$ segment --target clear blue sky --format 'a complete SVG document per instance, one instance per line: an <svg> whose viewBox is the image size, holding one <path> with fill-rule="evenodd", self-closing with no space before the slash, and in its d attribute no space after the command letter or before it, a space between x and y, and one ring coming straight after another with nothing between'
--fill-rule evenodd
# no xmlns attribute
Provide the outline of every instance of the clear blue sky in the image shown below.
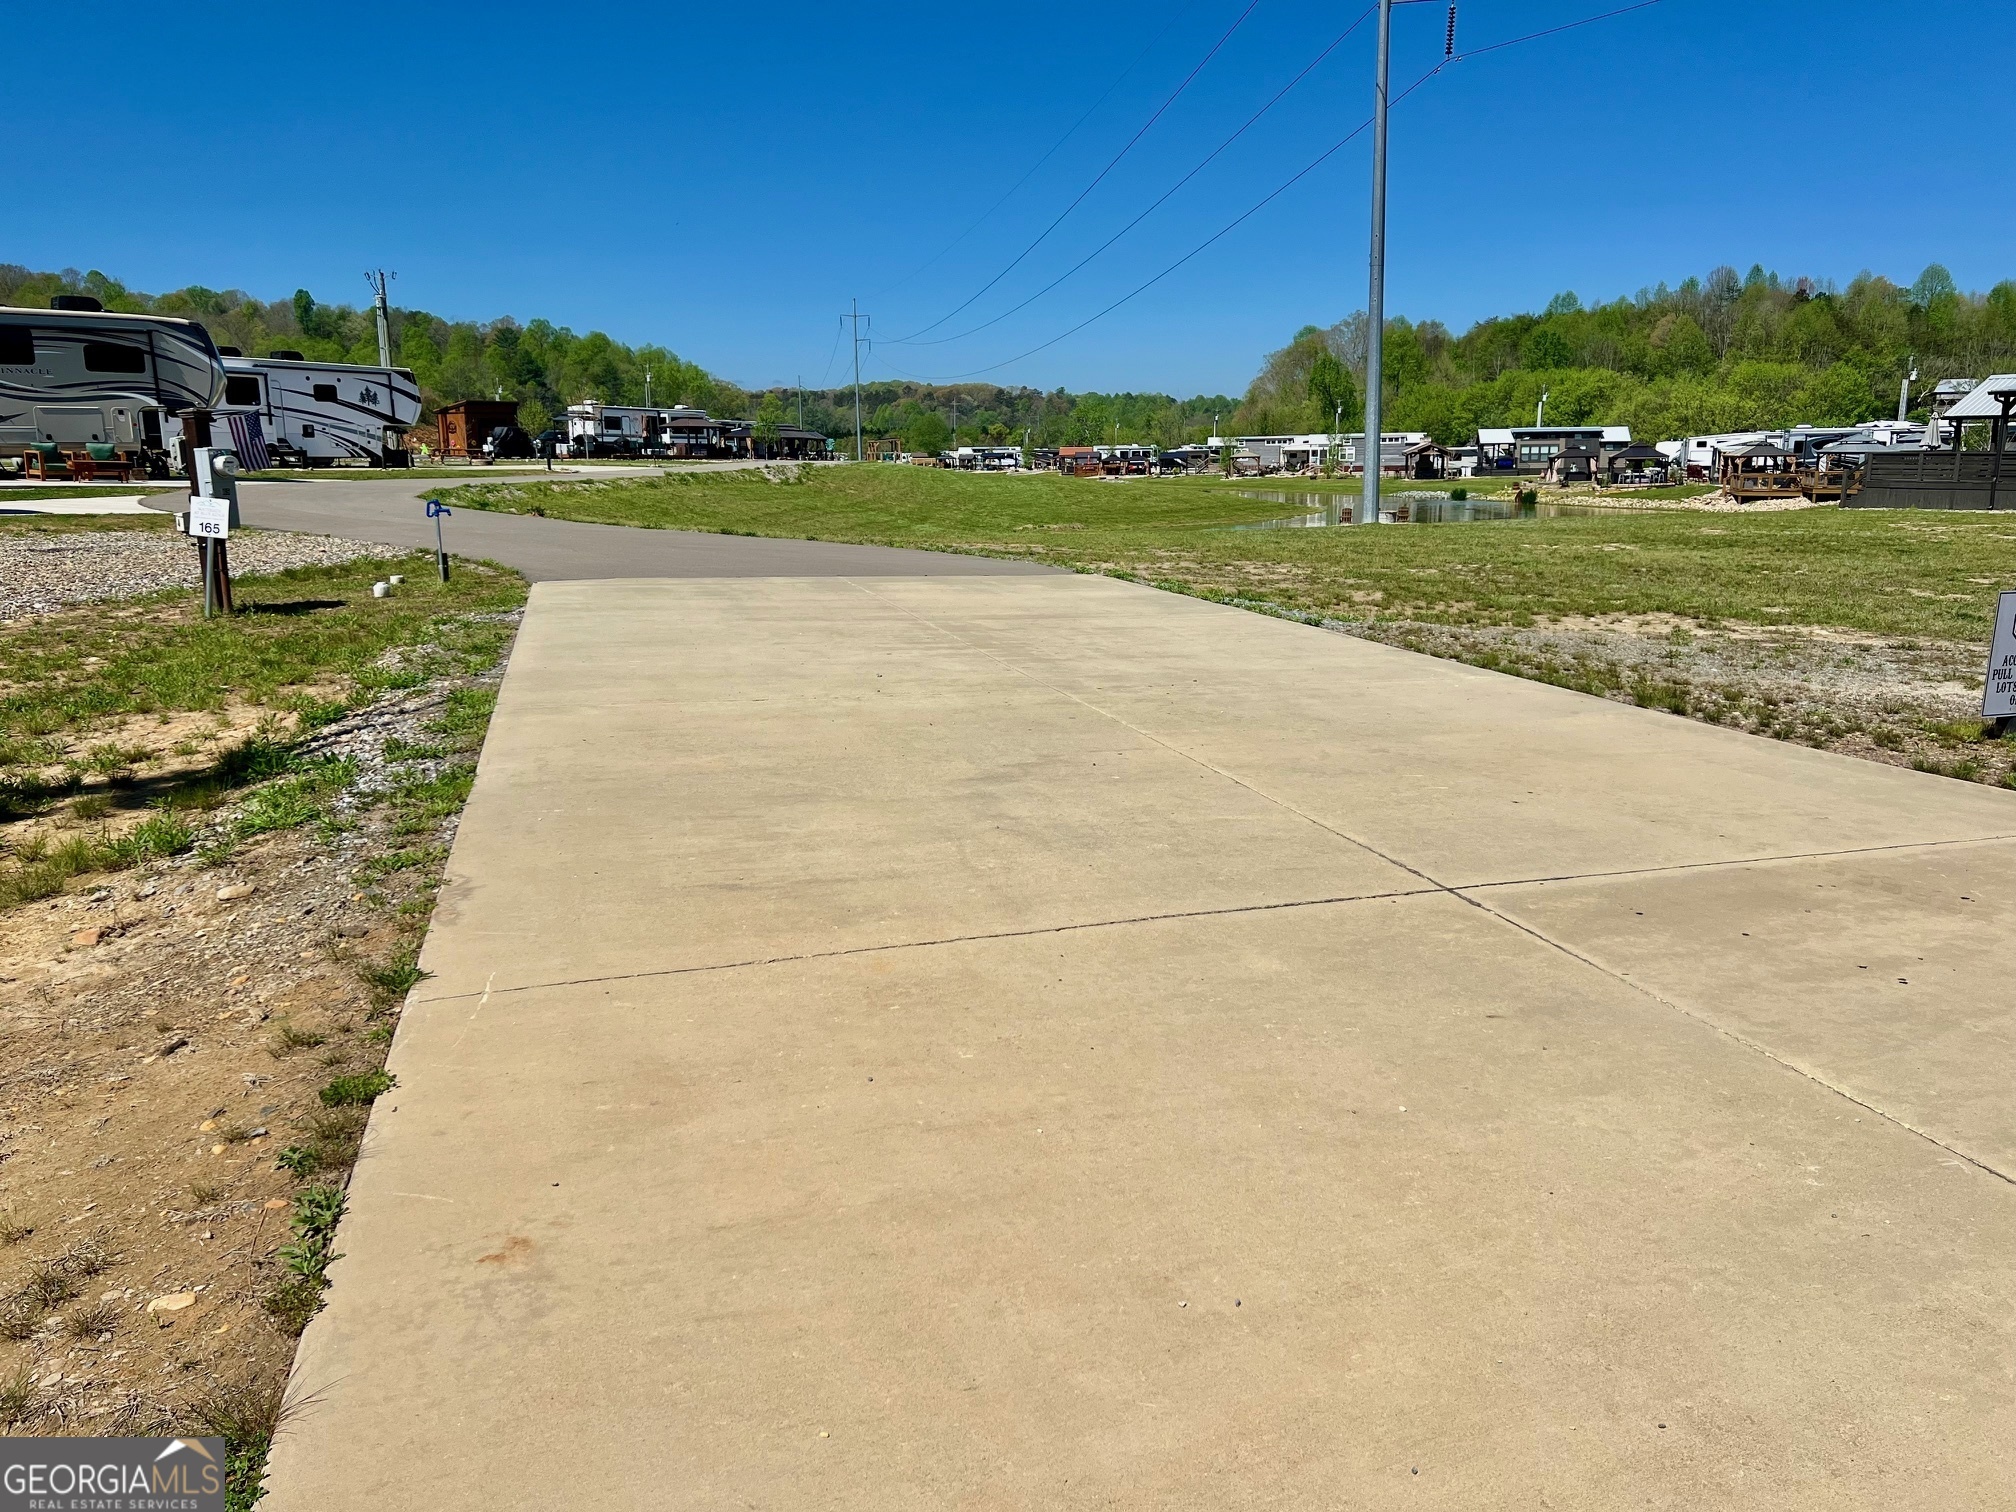
<svg viewBox="0 0 2016 1512"><path fill-rule="evenodd" d="M1238 16L1245 0L967 6L343 6L287 5L104 6L92 12L92 85L58 65L16 77L14 137L28 164L0 205L0 261L102 270L150 292L190 283L358 302L366 266L396 268L395 301L454 318L533 317L665 345L742 384L839 382L847 366L834 317L858 294L879 338L866 371L1088 388L1240 392L1265 350L1364 305L1369 133L1160 284L1084 332L1007 368L992 366L1058 334L1188 251L1364 119L1370 108L1370 21L1186 189L1054 293L973 337L936 347L896 344L979 289L1088 183ZM2016 0L1668 0L1561 36L1460 62L1394 109L1389 311L1463 328L1478 317L1538 307L1564 287L1598 300L1728 263L1845 281L1866 267L1906 282L1937 259L1969 290L2016 275L2016 205L2003 164L2016 131ZM1261 0L1213 61L1092 195L1026 261L938 336L994 315L1049 281L1144 208L1328 44L1364 1ZM1603 11L1622 0L1462 0L1459 50ZM1395 13L1395 91L1441 59L1446 5L1434 0ZM20 8L9 31L15 59L76 57L75 16ZM1092 114L1006 203L945 251L1089 109Z"/></svg>

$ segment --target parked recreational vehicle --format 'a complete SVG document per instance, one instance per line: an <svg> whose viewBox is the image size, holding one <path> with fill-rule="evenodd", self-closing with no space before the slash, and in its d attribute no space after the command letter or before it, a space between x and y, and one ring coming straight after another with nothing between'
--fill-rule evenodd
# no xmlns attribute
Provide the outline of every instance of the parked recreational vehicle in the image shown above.
<svg viewBox="0 0 2016 1512"><path fill-rule="evenodd" d="M129 460L145 461L152 472L165 470L163 418L193 407L213 406L222 398L226 377L214 345L203 325L184 319L105 312L81 297L58 297L69 309L0 308L0 456L18 456L36 444L84 449L92 444L111 445Z"/></svg>
<svg viewBox="0 0 2016 1512"><path fill-rule="evenodd" d="M1022 452L1018 446L961 446L947 456L951 466L961 469L979 471L1005 471L1018 470L1022 464Z"/></svg>
<svg viewBox="0 0 2016 1512"><path fill-rule="evenodd" d="M570 456L581 457L600 455L646 455L662 451L666 444L664 412L657 409L584 402L569 407L566 416L566 435Z"/></svg>
<svg viewBox="0 0 2016 1512"><path fill-rule="evenodd" d="M373 466L405 464L405 431L419 420L422 399L411 370L309 361L292 352L277 352L264 358L222 357L226 381L220 413L256 413L272 459L277 465L320 466L357 459ZM180 423L170 423L169 441L179 439Z"/></svg>

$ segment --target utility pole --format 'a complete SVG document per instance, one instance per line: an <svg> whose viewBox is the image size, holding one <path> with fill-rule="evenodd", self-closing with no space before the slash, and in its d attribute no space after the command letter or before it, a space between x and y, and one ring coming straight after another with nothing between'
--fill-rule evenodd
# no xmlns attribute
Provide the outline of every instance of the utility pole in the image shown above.
<svg viewBox="0 0 2016 1512"><path fill-rule="evenodd" d="M1900 423L1906 421L1911 384L1917 379L1918 375L1914 360L1909 366L1901 387L1897 418Z"/></svg>
<svg viewBox="0 0 2016 1512"><path fill-rule="evenodd" d="M367 272L367 283L373 288L380 364L388 369L392 364L389 330L389 311L387 295L387 280L398 276L380 269Z"/></svg>
<svg viewBox="0 0 2016 1512"><path fill-rule="evenodd" d="M856 440L856 462L863 461L862 416L861 410L859 313L857 300L852 301L851 313L845 317L853 322L854 401Z"/></svg>
<svg viewBox="0 0 2016 1512"><path fill-rule="evenodd" d="M1380 520L1380 476L1383 459L1383 325L1384 321L1388 88L1392 0L1380 0L1375 71L1375 95L1366 384L1366 424L1365 451L1361 457L1365 467L1361 506L1363 523L1377 524Z"/></svg>
<svg viewBox="0 0 2016 1512"><path fill-rule="evenodd" d="M953 451L957 451L957 413L958 397L955 390L952 396L951 415L952 419L951 432L951 443Z"/></svg>
<svg viewBox="0 0 2016 1512"><path fill-rule="evenodd" d="M647 409L651 407L652 389L652 369L647 365L644 375L644 405Z"/></svg>
<svg viewBox="0 0 2016 1512"><path fill-rule="evenodd" d="M804 430L804 394L801 375L797 376L796 380L798 404L798 426L799 430Z"/></svg>
<svg viewBox="0 0 2016 1512"><path fill-rule="evenodd" d="M1551 391L1544 386L1542 393L1536 406L1535 428L1544 427L1544 408Z"/></svg>

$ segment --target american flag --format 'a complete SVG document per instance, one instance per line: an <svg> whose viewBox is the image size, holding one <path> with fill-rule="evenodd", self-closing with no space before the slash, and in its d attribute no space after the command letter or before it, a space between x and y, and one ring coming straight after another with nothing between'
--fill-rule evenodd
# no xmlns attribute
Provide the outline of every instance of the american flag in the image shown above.
<svg viewBox="0 0 2016 1512"><path fill-rule="evenodd" d="M271 462L257 413L229 413L223 416L230 431L232 446L243 468L249 471L263 470L270 467Z"/></svg>

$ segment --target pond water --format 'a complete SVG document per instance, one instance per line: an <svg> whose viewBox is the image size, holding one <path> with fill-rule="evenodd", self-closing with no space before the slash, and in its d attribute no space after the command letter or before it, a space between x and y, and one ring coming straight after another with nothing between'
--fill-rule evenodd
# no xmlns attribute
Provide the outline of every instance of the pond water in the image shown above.
<svg viewBox="0 0 2016 1512"><path fill-rule="evenodd" d="M1421 491L1382 493L1380 510L1389 523L1445 523L1576 516L1601 516L1630 511L1614 506L1595 506L1571 503L1519 504L1509 499L1477 498L1454 500L1447 492ZM1352 524L1361 497L1357 494L1239 489L1241 497L1280 504L1300 512L1233 528L1242 529L1317 528Z"/></svg>

